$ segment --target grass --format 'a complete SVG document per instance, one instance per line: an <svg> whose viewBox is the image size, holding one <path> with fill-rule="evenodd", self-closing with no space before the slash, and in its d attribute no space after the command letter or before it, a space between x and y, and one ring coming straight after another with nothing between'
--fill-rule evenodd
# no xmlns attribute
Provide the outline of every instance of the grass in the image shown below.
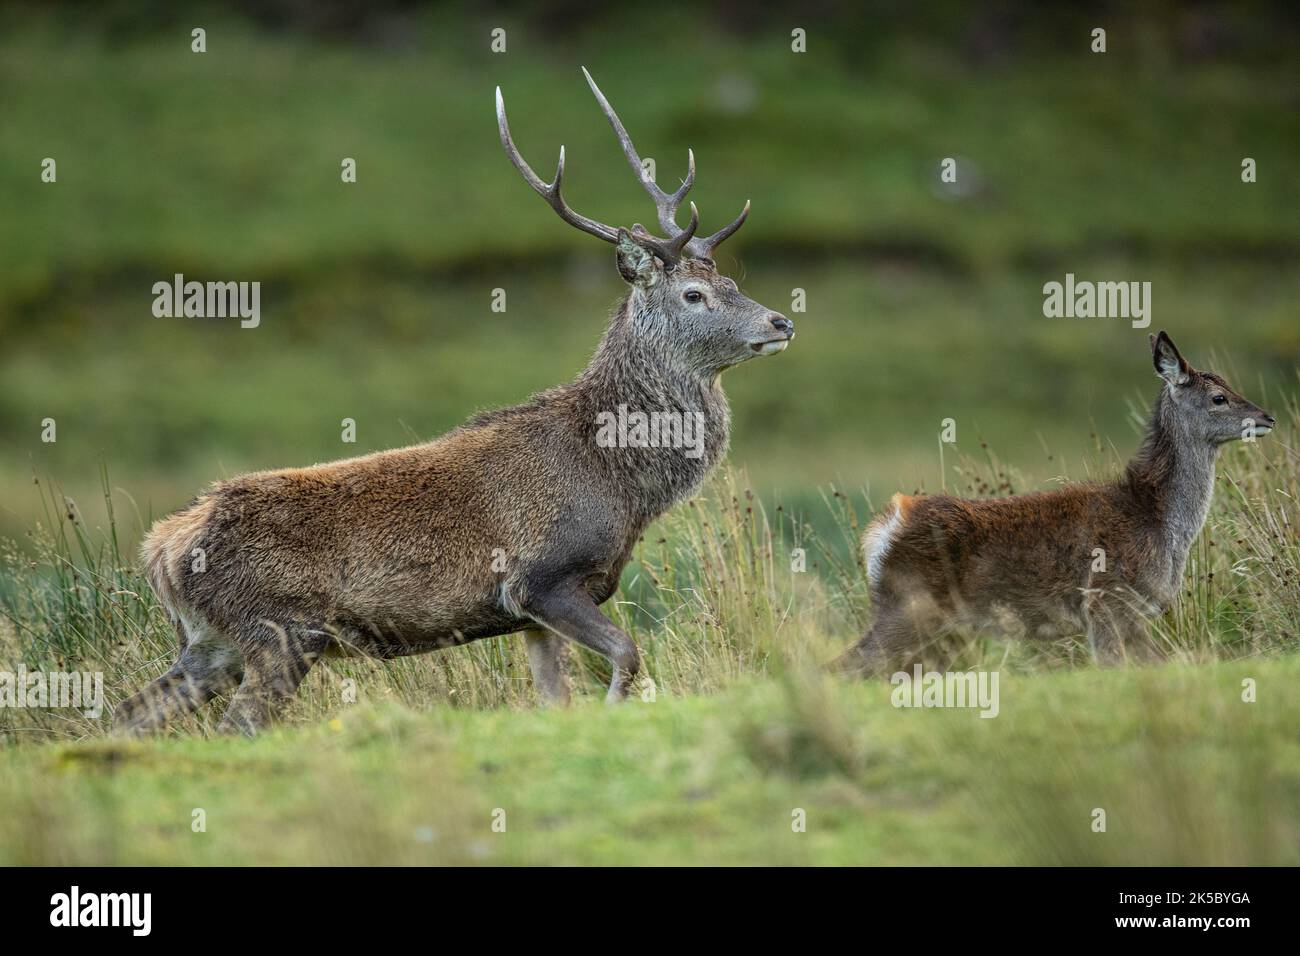
<svg viewBox="0 0 1300 956"><path fill-rule="evenodd" d="M0 482L16 491L0 502L0 535L19 536L39 514L33 496L18 492L34 471L56 476L98 521L96 459L103 455L142 523L180 506L209 481L254 469L305 464L409 443L451 429L479 408L509 404L577 374L597 342L620 283L600 248L582 260L597 276L591 281L539 270L473 280L386 280L347 273L281 292L274 313L255 331L192 320L140 319L148 299L111 285L46 314L38 334L8 334L0 357ZM723 378L734 410L732 460L747 470L762 497L816 513L816 488L830 481L889 492L940 486L937 434L945 417L957 422L957 450L979 455L981 440L1044 473L1080 473L1095 430L1126 455L1137 438L1127 421L1130 400L1148 401L1155 388L1144 331L1119 320L1051 320L1041 317L1041 276L1026 272L974 280L915 264L829 262L804 266L749 261L744 287L758 301L788 310L790 288L807 289L809 311L795 315L799 336L787 354L741 366ZM1268 405L1293 388L1300 341L1289 309L1300 294L1300 275L1263 265L1143 267L1114 262L1075 268L1082 275L1150 275L1157 316L1196 364L1219 368L1250 398ZM507 313L490 313L488 291L502 282L509 292ZM1246 303L1253 318L1224 335L1224 321ZM357 421L357 444L342 444L340 421ZM40 441L45 418L57 421L57 442ZM1232 358L1225 366L1210 362L1215 350Z"/></svg>
<svg viewBox="0 0 1300 956"><path fill-rule="evenodd" d="M797 686L777 680L737 682L716 696L634 701L613 710L591 700L566 711L432 709L422 714L390 701L345 707L333 721L278 730L254 741L178 738L143 743L102 740L8 750L0 780L0 863L7 864L683 864L1291 864L1299 863L1300 749L1292 730L1300 718L1300 700L1291 692L1300 670L1291 658L1100 672L1079 670L1011 677L1001 687L1002 714L985 721L971 711L894 710L885 683ZM1241 701L1241 681L1258 681L1259 702ZM1106 810L1106 832L1091 829L1096 808ZM804 811L805 832L792 829L796 811Z"/></svg>
<svg viewBox="0 0 1300 956"><path fill-rule="evenodd" d="M330 661L309 675L283 727L253 742L215 737L218 706L148 742L109 739L106 724L66 710L0 709L0 863L856 863L1295 864L1300 803L1300 751L1292 733L1300 702L1290 690L1300 673L1300 540L1295 532L1300 479L1294 405L1275 436L1227 449L1211 517L1188 565L1183 601L1151 629L1167 660L1159 666L1095 670L1078 640L1031 646L979 634L951 664L1001 673L1001 713L987 721L974 712L894 709L884 682L852 683L826 677L821 665L859 633L869 613L859 565L801 516L770 510L730 471L648 531L609 610L645 652L646 673L629 705L610 709L597 704L608 673L604 662L584 652L572 664L578 704L566 713L536 710L521 643L508 638L399 662ZM0 658L36 669L104 671L110 707L170 663L174 638L112 524L97 533L55 489L43 489L48 514L26 551L10 548ZM990 455L955 463L950 490L975 494L1027 487L1026 478ZM831 489L826 509L847 542L855 538L870 503ZM1106 833L1090 829L1096 808L1106 811ZM807 571L791 570L795 547L805 550ZM797 810L808 821L805 833L790 829ZM1243 698L1248 677L1258 699Z"/></svg>
<svg viewBox="0 0 1300 956"><path fill-rule="evenodd" d="M822 252L835 246L916 251L967 268L984 269L1108 249L1225 249L1245 257L1295 255L1295 225L1276 211L1300 205L1300 185L1283 173L1299 126L1289 99L1298 71L1293 56L1174 61L1121 43L1103 58L1064 40L1028 45L1011 65L981 63L939 31L925 28L871 50L877 30L822 31L806 55L791 53L788 31L719 29L697 11L685 33L670 15L659 21L610 14L554 36L515 20L508 55L492 55L487 35L504 13L433 12L413 19L391 43L332 43L266 30L214 13L208 17L209 52L190 53L188 18L156 16L138 33L106 37L93 19L76 29L36 9L7 13L0 54L9 135L0 146L0 180L11 203L0 229L0 296L37 304L69 278L170 264L191 273L212 267L265 279L364 261L420 271L517 255L543 257L588 245L531 198L501 155L492 113L492 88L502 85L524 154L548 170L562 141L569 150L567 189L577 208L619 223L644 218L646 209L581 78L580 63L591 69L665 179L679 174L689 146L699 158L702 228L729 220L748 196L756 200L755 223L735 239L737 250L765 244ZM940 158L956 155L971 188L946 199L932 188ZM40 160L48 155L60 163L56 186L39 182ZM356 187L339 184L343 156L359 160ZM1243 156L1259 161L1258 183L1240 183Z"/></svg>
<svg viewBox="0 0 1300 956"><path fill-rule="evenodd" d="M649 529L607 611L638 640L648 675L627 707L601 708L605 662L575 654L576 706L563 713L537 710L520 641L506 638L402 662L331 661L311 673L281 729L252 742L213 736L219 705L152 741L122 742L73 710L0 709L0 863L1293 863L1297 860L1300 591L1296 386L1300 333L1296 322L1299 179L1284 174L1298 134L1297 65L1268 15L1192 21L1170 11L1109 13L1110 52L1088 54L1089 14L1029 18L895 11L900 29L821 26L808 16L809 54L793 55L782 17L757 30L700 15L627 18L613 9L558 30L533 16L390 11L360 31L270 29L207 10L208 54L188 52L194 14L107 6L76 20L30 7L0 10L6 136L0 139L0 382L0 668L102 671L110 708L170 664L175 641L133 557L141 531L214 478L407 444L574 375L594 346L619 285L605 249L556 223L501 157L489 101L500 83L522 151L542 171L567 144L566 195L584 213L626 224L648 213L577 71L589 66L666 182L695 148L704 230L754 198L754 215L720 262L756 300L787 312L806 293L793 348L726 376L735 419L734 468ZM854 543L868 515L896 489L999 495L1112 472L1136 442L1131 414L1154 390L1143 330L1120 320L1045 320L1041 286L1065 275L1152 282L1154 325L1284 420L1273 436L1226 451L1212 513L1188 565L1182 602L1150 629L1166 663L1097 672L1077 640L1033 647L977 634L952 663L1002 674L1001 715L891 708L887 684L830 680L821 666L861 633L871 615ZM261 327L152 318L150 286L174 273L263 283ZM958 156L960 190L935 185L939 159ZM510 54L493 57L485 39L495 25L508 27ZM936 443L943 419L956 420L956 447ZM358 159L357 184L339 182L342 157ZM39 181L43 157L58 159L58 183ZM1240 182L1242 157L1257 159L1258 182ZM341 419L358 422L357 444L340 443ZM496 288L507 290L507 312L489 310ZM57 442L40 441L45 418L57 421ZM1094 809L1107 811L1107 833L1091 831Z"/></svg>
<svg viewBox="0 0 1300 956"><path fill-rule="evenodd" d="M0 218L0 485L19 485L35 469L58 477L84 503L96 492L92 463L102 452L145 516L172 511L212 477L379 448L446 431L480 407L507 404L571 376L593 348L619 284L606 249L556 222L500 154L490 96L502 84L522 150L545 170L563 141L570 157L565 189L577 208L614 222L634 222L648 211L577 69L589 65L664 178L679 174L688 146L699 158L698 198L706 230L753 197L754 217L724 249L722 264L757 300L788 312L796 288L808 294L795 348L778 360L727 376L738 422L733 453L763 495L808 507L827 480L889 488L931 486L940 477L929 437L943 418L957 417L966 450L982 439L1023 461L1043 443L1075 464L1091 417L1101 434L1123 437L1123 402L1146 369L1142 332L1120 321L1043 319L1041 286L1066 274L1152 281L1154 317L1191 353L1229 350L1255 383L1290 386L1300 343L1290 304L1297 299L1297 180L1282 173L1297 133L1294 57L1266 56L1268 21L1235 17L1231 28L1256 45L1249 55L1169 57L1178 33L1158 16L1112 15L1117 44L1102 58L1069 41L1073 18L1043 17L1030 37L1011 24L988 24L1018 46L1008 61L982 61L958 38L979 25L958 15L891 34L810 24L810 53L790 53L788 30L738 30L693 13L691 30L611 13L555 33L527 16L509 20L510 53L494 57L485 40L498 14L421 13L357 43L262 28L209 11L209 53L189 53L190 14L108 12L71 24L31 7L0 19L0 79L7 93L0 176L8 214ZM257 329L151 316L151 284L175 274L263 282L263 324ZM958 194L935 191L937 160L956 153L978 175ZM22 495L0 501L0 534L20 536L36 516ZM339 182L342 155L359 159L359 182ZM39 160L58 158L59 182L40 183ZM338 442L343 417L359 422L357 446ZM1258 183L1240 182L1241 156L1259 161ZM59 442L39 441L44 418L59 422ZM488 309L495 288L508 291L507 313Z"/></svg>

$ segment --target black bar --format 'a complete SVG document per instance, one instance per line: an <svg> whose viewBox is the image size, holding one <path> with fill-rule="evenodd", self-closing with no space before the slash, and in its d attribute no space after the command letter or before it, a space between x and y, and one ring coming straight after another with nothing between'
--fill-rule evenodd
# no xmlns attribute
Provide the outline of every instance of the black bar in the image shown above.
<svg viewBox="0 0 1300 956"><path fill-rule="evenodd" d="M634 934L637 923L658 939L676 930L737 941L754 935L759 941L774 928L860 932L862 944L889 938L918 941L931 932L976 934L969 939L1081 940L1102 937L1185 942L1196 937L1229 943L1257 930L1280 932L1288 925L1293 871L1277 869L728 869L561 870L509 869L83 869L39 868L0 870L0 907L7 943L35 935L54 939L72 933L133 942L145 938L192 942L255 929L259 939L283 937L301 943L367 941L409 933L484 932L499 941L513 929L524 944L539 926L600 935L614 930ZM58 895L70 898L75 885L82 905L90 894L149 893L149 935L136 937L132 926L51 926Z"/></svg>

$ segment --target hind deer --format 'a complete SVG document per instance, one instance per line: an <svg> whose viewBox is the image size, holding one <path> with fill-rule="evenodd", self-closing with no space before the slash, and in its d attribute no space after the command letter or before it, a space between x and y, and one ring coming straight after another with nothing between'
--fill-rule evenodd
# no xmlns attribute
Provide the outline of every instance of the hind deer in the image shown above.
<svg viewBox="0 0 1300 956"><path fill-rule="evenodd" d="M636 541L650 522L697 487L727 448L731 415L718 376L749 359L783 351L794 336L792 321L744 296L714 265L713 252L746 221L749 203L732 223L707 238L695 236L700 218L693 202L687 227L676 224L678 209L695 178L693 152L681 187L667 194L644 174L640 156L612 107L584 68L588 83L638 179L655 203L662 238L639 225L618 229L576 213L562 197L563 146L553 182L545 183L523 159L512 140L499 87L495 103L501 144L526 182L570 225L615 246L617 270L629 286L588 366L571 382L536 395L525 404L481 414L433 442L310 467L254 473L216 484L180 512L155 524L141 547L149 582L178 630L179 655L171 670L119 707L116 723L125 732L147 731L234 689L220 728L252 734L267 724L293 695L312 664L324 654L357 653L383 658L420 653L514 632L525 633L533 678L543 700L567 703L566 642L575 642L606 657L614 668L606 700L623 699L641 666L636 643L598 610L615 590ZM669 442L601 441L602 418L625 409L698 423L697 444L686 450Z"/></svg>
<svg viewBox="0 0 1300 956"><path fill-rule="evenodd" d="M952 626L1019 625L1029 637L1058 637L1086 633L1096 661L1113 665L1124 657L1126 641L1142 635L1145 620L1166 610L1177 593L1190 548L1205 522L1212 498L1216 456L1225 442L1267 434L1276 423L1272 416L1234 391L1220 375L1191 368L1164 331L1150 339L1155 370L1164 381L1143 444L1118 480L1004 498L968 500L943 495L897 496L865 532L862 544L876 616L870 630L839 662L851 671L886 672L920 663L927 642Z"/></svg>

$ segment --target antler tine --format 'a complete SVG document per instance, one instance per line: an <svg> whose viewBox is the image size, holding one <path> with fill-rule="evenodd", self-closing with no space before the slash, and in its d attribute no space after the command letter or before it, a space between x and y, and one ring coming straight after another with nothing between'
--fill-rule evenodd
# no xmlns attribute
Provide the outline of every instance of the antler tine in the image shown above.
<svg viewBox="0 0 1300 956"><path fill-rule="evenodd" d="M658 220L661 228L675 240L682 230L675 222L675 217L681 202L694 183L695 175L695 162L693 151L688 149L688 172L680 187L671 194L667 193L647 176L640 156L619 117L584 65L582 71L597 101L619 140L625 156L637 179L641 183L656 205Z"/></svg>
<svg viewBox="0 0 1300 956"><path fill-rule="evenodd" d="M747 200L741 212L735 220L727 226L710 236L694 240L688 244L687 249L695 256L703 258L712 258L712 254L716 247L736 232L745 221L750 211L751 203Z"/></svg>
<svg viewBox="0 0 1300 956"><path fill-rule="evenodd" d="M668 240L662 240L649 234L638 224L634 224L633 235L639 244L651 250L670 268L680 262L683 250L692 239L698 227L699 221L698 211L693 201L690 205L691 211L691 219L686 228Z"/></svg>
<svg viewBox="0 0 1300 956"><path fill-rule="evenodd" d="M537 175L522 157L510 134L501 89L496 87L496 106L501 143L508 156L527 183L545 200L564 221L585 232L611 243L618 243L618 229L581 215L569 207L560 194L565 162L565 150L561 145L554 182L547 184Z"/></svg>

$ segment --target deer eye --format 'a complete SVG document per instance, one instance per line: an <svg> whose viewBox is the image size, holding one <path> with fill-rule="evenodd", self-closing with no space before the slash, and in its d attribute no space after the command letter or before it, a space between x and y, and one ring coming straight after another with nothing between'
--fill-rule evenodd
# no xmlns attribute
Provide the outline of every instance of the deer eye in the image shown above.
<svg viewBox="0 0 1300 956"><path fill-rule="evenodd" d="M703 296L699 291L693 290L689 290L684 293L683 297L687 303L697 303L703 300Z"/></svg>
<svg viewBox="0 0 1300 956"><path fill-rule="evenodd" d="M1213 396L1212 400L1214 404L1219 405L1225 404L1227 401L1226 397L1222 394L1217 394Z"/></svg>

